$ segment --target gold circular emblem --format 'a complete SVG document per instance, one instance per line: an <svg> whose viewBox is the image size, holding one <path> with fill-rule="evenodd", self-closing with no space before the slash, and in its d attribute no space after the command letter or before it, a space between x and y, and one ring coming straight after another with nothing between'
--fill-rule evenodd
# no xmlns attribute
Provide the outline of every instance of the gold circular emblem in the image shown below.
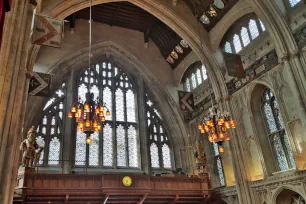
<svg viewBox="0 0 306 204"><path fill-rule="evenodd" d="M131 177L127 176L124 176L122 180L124 186L131 186L132 182L132 181Z"/></svg>

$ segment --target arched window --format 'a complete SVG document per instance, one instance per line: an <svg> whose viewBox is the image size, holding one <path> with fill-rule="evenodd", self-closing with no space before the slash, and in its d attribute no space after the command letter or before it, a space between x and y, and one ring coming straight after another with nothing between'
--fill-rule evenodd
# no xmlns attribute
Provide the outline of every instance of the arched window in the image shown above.
<svg viewBox="0 0 306 204"><path fill-rule="evenodd" d="M233 42L235 49L236 53L239 53L242 49L241 41L240 40L239 35L235 34L233 38Z"/></svg>
<svg viewBox="0 0 306 204"><path fill-rule="evenodd" d="M46 103L43 109L43 115L37 127L37 135L36 140L38 145L45 148L42 152L39 163L40 166L56 165L60 164L61 157L61 153L63 129L63 116L65 112L64 104L65 102L65 84L62 84L61 89L58 89L55 93Z"/></svg>
<svg viewBox="0 0 306 204"><path fill-rule="evenodd" d="M289 3L291 7L293 7L297 5L297 4L301 2L301 0L289 0Z"/></svg>
<svg viewBox="0 0 306 204"><path fill-rule="evenodd" d="M215 143L213 143L213 147L215 158L216 166L219 178L220 184L220 186L225 186L225 180L223 166L222 161L220 155L219 149L217 144Z"/></svg>
<svg viewBox="0 0 306 204"><path fill-rule="evenodd" d="M196 88L205 81L208 77L206 67L199 62L196 62L189 67L185 73L183 79L184 89L189 92Z"/></svg>
<svg viewBox="0 0 306 204"><path fill-rule="evenodd" d="M151 100L148 99L148 95L146 95L147 99L146 98L147 104L147 125L149 133L149 140L150 158L151 168L158 170L168 170L172 168L173 166L171 157L171 153L169 139L161 117Z"/></svg>
<svg viewBox="0 0 306 204"><path fill-rule="evenodd" d="M263 93L262 98L262 109L263 113L266 123L268 132L268 136L270 141L273 152L278 164L278 166L281 171L290 169L296 167L295 163L291 149L288 137L284 128L284 123L280 111L278 104L273 93L270 89L266 89Z"/></svg>
<svg viewBox="0 0 306 204"><path fill-rule="evenodd" d="M250 42L250 40L247 28L243 27L241 30L241 33L240 33L242 41L244 46L247 46Z"/></svg>
<svg viewBox="0 0 306 204"><path fill-rule="evenodd" d="M138 149L138 137L136 129L137 125L136 114L136 91L134 83L130 77L126 73L111 62L104 62L85 70L80 75L78 92L79 100L85 102L85 95L90 81L91 86L90 91L94 93L95 99L98 99L108 107L111 113L110 117L106 118L106 121L102 131L93 134L92 136L93 142L89 144L89 148L86 148L85 139L85 135L81 132L77 130L75 164L81 166L88 164L88 166L97 167L130 168L139 168Z"/></svg>
<svg viewBox="0 0 306 204"><path fill-rule="evenodd" d="M232 53L232 49L231 44L227 41L225 44L224 48L225 52L230 53Z"/></svg>
<svg viewBox="0 0 306 204"><path fill-rule="evenodd" d="M259 31L255 20L251 19L249 23L249 28L252 40L253 40L259 36Z"/></svg>
<svg viewBox="0 0 306 204"><path fill-rule="evenodd" d="M245 16L238 20L239 21L238 23L234 23L231 27L227 32L227 33L222 41L223 50L228 53L238 53L242 51L246 46L250 45L253 40L257 38L260 34L264 32L266 29L264 25L261 20L257 18L258 17L254 14L250 14Z"/></svg>

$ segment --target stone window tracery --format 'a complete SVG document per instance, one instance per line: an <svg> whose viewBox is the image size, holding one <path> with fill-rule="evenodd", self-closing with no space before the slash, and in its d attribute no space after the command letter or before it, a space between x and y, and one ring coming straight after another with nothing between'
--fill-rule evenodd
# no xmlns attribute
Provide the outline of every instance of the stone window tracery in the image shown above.
<svg viewBox="0 0 306 204"><path fill-rule="evenodd" d="M61 88L55 91L55 92L45 104L43 110L43 115L38 124L37 129L37 135L36 140L38 145L44 147L44 150L42 151L39 163L40 166L55 166L60 165L61 155L62 154L61 150L62 144L63 122L63 115L65 112L64 106L65 100L65 84L63 83Z"/></svg>
<svg viewBox="0 0 306 204"><path fill-rule="evenodd" d="M185 73L183 78L184 90L188 92L192 91L193 90L203 83L208 78L207 71L205 65L198 62L196 62L189 67Z"/></svg>
<svg viewBox="0 0 306 204"><path fill-rule="evenodd" d="M292 168L296 168L288 137L284 128L284 123L280 111L278 104L273 93L270 89L266 89L263 93L262 98L262 109L263 113L266 123L268 134L272 149L280 171L287 170Z"/></svg>
<svg viewBox="0 0 306 204"><path fill-rule="evenodd" d="M125 168L139 168L138 147L138 135L136 129L138 127L136 117L136 91L134 83L130 77L126 73L111 62L106 61L83 71L80 75L78 93L79 98L84 101L85 94L89 85L89 79L91 82L91 87L90 91L95 94L95 99L99 99L101 102L105 103L111 112L111 116L106 118L104 126L100 132L92 134L92 142L87 149L86 146L83 133L77 131L76 142L75 166L82 166L87 165L90 167L102 167Z"/></svg>
<svg viewBox="0 0 306 204"><path fill-rule="evenodd" d="M300 0L289 0L289 3L291 7L294 7L302 1Z"/></svg>
<svg viewBox="0 0 306 204"><path fill-rule="evenodd" d="M150 161L151 167L151 168L155 169L162 170L172 169L173 165L172 163L172 159L170 145L168 136L164 127L164 124L156 108L155 108L153 103L149 100L148 95L146 95L147 107L147 126L149 134Z"/></svg>

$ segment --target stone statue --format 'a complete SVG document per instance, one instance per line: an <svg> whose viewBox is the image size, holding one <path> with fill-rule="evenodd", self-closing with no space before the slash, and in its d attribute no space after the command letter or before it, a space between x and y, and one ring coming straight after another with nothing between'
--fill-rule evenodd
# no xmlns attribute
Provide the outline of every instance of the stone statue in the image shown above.
<svg viewBox="0 0 306 204"><path fill-rule="evenodd" d="M22 151L23 149L22 163L22 167L33 167L37 166L40 158L41 152L43 151L43 147L40 147L37 143L35 138L37 133L33 125L29 130L27 134L27 139L26 139L21 143L20 148Z"/></svg>
<svg viewBox="0 0 306 204"><path fill-rule="evenodd" d="M194 154L195 160L195 169L197 173L198 174L202 174L207 173L207 161L206 156L204 152L204 150L200 141L198 139L196 142L196 150Z"/></svg>

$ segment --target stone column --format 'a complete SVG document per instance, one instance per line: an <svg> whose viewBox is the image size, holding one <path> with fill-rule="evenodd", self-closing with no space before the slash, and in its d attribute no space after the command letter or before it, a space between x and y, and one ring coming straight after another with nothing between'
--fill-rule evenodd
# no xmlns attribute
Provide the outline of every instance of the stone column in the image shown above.
<svg viewBox="0 0 306 204"><path fill-rule="evenodd" d="M71 71L67 81L66 82L66 88L65 105L66 109L64 113L64 122L65 120L63 143L63 163L62 167L65 174L67 174L71 173L71 170L74 164L75 142L76 136L75 138L76 132L76 125L75 121L70 118L68 118L68 113L71 109L71 105L77 100L77 81L75 75L75 69L70 69L73 71Z"/></svg>
<svg viewBox="0 0 306 204"><path fill-rule="evenodd" d="M235 177L236 185L237 190L238 194L239 203L244 204L253 204L254 202L252 198L252 194L248 184L247 177L246 167L244 161L243 155L244 155L242 146L241 145L237 132L234 128L231 132L230 130L231 138L229 142L230 152L232 157L233 165L233 169ZM231 102L229 97L227 97L223 103L223 105L224 109L231 113L229 114L233 117L233 111L231 106Z"/></svg>
<svg viewBox="0 0 306 204"><path fill-rule="evenodd" d="M0 203L7 204L12 203L13 195L16 184L16 178L20 151L19 146L22 136L22 128L24 116L24 112L27 99L28 83L29 80L26 77L27 63L27 59L29 48L30 27L32 22L33 8L27 1L14 1L11 10L7 15L5 20L4 31L0 56L0 132L1 130L0 139Z"/></svg>
<svg viewBox="0 0 306 204"><path fill-rule="evenodd" d="M146 104L144 86L144 82L142 76L138 73L136 77L137 91L138 89L137 97L137 101L139 125L139 134L141 162L141 167L144 172L149 175L150 175L149 155L148 140L148 132L146 124L146 113Z"/></svg>

